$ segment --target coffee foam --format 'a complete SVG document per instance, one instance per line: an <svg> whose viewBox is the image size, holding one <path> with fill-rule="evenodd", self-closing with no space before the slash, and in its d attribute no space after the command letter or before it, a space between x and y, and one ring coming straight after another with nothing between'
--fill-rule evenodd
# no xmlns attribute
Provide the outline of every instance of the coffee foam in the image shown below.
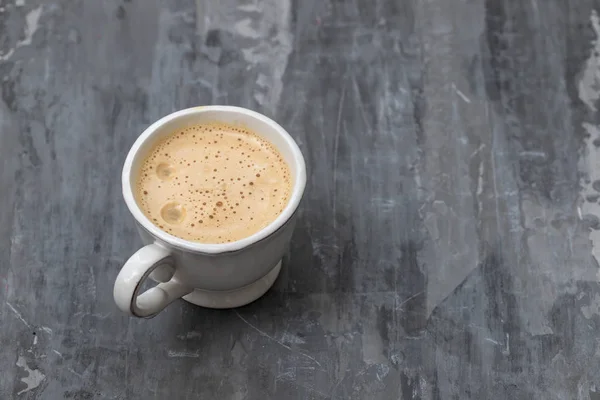
<svg viewBox="0 0 600 400"><path fill-rule="evenodd" d="M136 199L146 216L159 228L182 239L204 243L225 243L239 240L258 232L278 217L289 201L292 185L292 179L288 165L273 145L248 129L241 127L215 123L190 126L175 132L157 143L147 156L142 164L136 187Z"/></svg>

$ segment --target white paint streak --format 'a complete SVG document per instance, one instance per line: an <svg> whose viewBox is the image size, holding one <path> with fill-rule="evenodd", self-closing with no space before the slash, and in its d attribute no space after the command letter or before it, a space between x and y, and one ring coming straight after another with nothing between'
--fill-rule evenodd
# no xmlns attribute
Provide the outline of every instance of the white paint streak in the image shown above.
<svg viewBox="0 0 600 400"><path fill-rule="evenodd" d="M52 351L56 354L62 358L63 357L62 353L61 353L58 351L53 349Z"/></svg>
<svg viewBox="0 0 600 400"><path fill-rule="evenodd" d="M199 353L187 352L179 352L171 350L169 350L168 353L168 357L173 358L198 358L200 357Z"/></svg>
<svg viewBox="0 0 600 400"><path fill-rule="evenodd" d="M509 355L510 353L510 335L511 334L507 333L504 335L506 336L505 345L505 349L503 350L503 354L505 355Z"/></svg>
<svg viewBox="0 0 600 400"><path fill-rule="evenodd" d="M293 368L289 370L276 376L276 381L281 380L295 380L296 378L296 372L295 368Z"/></svg>
<svg viewBox="0 0 600 400"><path fill-rule="evenodd" d="M299 354L306 358L311 360L315 363L322 368L322 365L313 357L309 355L294 349L288 346L264 332L249 322L241 316L237 310L234 310L235 314L245 323L250 327L261 335L276 343L293 353Z"/></svg>
<svg viewBox="0 0 600 400"><path fill-rule="evenodd" d="M371 125L367 116L367 113L364 106L363 101L356 79L355 74L351 75L353 86L356 98L358 99L357 103L360 111L363 122L368 131L368 135L372 135L372 130Z"/></svg>
<svg viewBox="0 0 600 400"><path fill-rule="evenodd" d="M97 293L96 292L96 282L95 278L94 271L92 264L90 263L88 267L88 284L87 282L89 296L92 301L95 301Z"/></svg>
<svg viewBox="0 0 600 400"><path fill-rule="evenodd" d="M21 378L21 381L25 383L27 387L16 394L19 395L28 392L38 387L45 378L45 375L38 370L29 368L25 359L23 356L19 356L16 365L21 368L27 373L26 377Z"/></svg>
<svg viewBox="0 0 600 400"><path fill-rule="evenodd" d="M399 353L395 353L390 356L390 360L392 361L392 364L397 366L401 364L404 360L404 357Z"/></svg>
<svg viewBox="0 0 600 400"><path fill-rule="evenodd" d="M178 338L183 340L187 339L200 338L202 337L202 334L199 332L192 331L190 332L185 333L187 334L182 334L177 336Z"/></svg>
<svg viewBox="0 0 600 400"><path fill-rule="evenodd" d="M259 39L262 35L256 29L252 27L252 21L249 17L244 19L240 20L234 25L234 29L242 36L249 38L255 39Z"/></svg>
<svg viewBox="0 0 600 400"><path fill-rule="evenodd" d="M225 30L242 39L243 44L240 49L246 63L247 71L256 71L256 84L253 95L258 104L266 108L273 114L277 109L283 88L283 76L287 67L289 57L292 51L293 36L290 29L291 15L291 0L264 0L255 4L239 5L237 0L225 0L218 2L210 2L210 13L207 2L197 0L197 32L202 35L213 29Z"/></svg>
<svg viewBox="0 0 600 400"><path fill-rule="evenodd" d="M41 15L42 10L42 6L37 7L28 12L26 16L25 37L23 40L18 43L17 48L22 46L31 44L33 36L38 28L39 19Z"/></svg>
<svg viewBox="0 0 600 400"><path fill-rule="evenodd" d="M263 88L267 88L269 83L269 80L267 76L261 73L259 73L256 82L259 87Z"/></svg>
<svg viewBox="0 0 600 400"><path fill-rule="evenodd" d="M336 196L337 190L336 191L337 179L337 170L338 172L337 163L339 140L340 134L342 127L341 128L343 106L345 99L346 88L344 86L341 93L340 98L338 109L336 124L336 130L334 139L333 160L333 186L332 195L333 199L332 204L333 231L336 231L337 227L337 200Z"/></svg>
<svg viewBox="0 0 600 400"><path fill-rule="evenodd" d="M6 54L0 54L0 61L5 61L9 59L14 53L16 49L25 46L30 45L32 41L33 36L37 30L39 26L39 21L41 14L43 6L41 5L29 11L25 18L26 22L24 29L24 38L16 43L14 48L10 49Z"/></svg>
<svg viewBox="0 0 600 400"><path fill-rule="evenodd" d="M288 332L285 332L282 336L281 342L285 342L295 344L305 344L306 342L305 340L298 336Z"/></svg>
<svg viewBox="0 0 600 400"><path fill-rule="evenodd" d="M424 377L420 376L419 379L420 394L417 394L416 399L419 396L424 399L429 399L433 398L432 394L431 393L430 387L427 381Z"/></svg>
<svg viewBox="0 0 600 400"><path fill-rule="evenodd" d="M84 377L83 375L75 371L75 370L71 368L67 368L67 370L80 378L83 379Z"/></svg>
<svg viewBox="0 0 600 400"><path fill-rule="evenodd" d="M479 206L479 210L481 210L482 206L480 197L483 191L484 170L484 165L483 160L479 163L478 176L478 181L477 186L476 195L478 199Z"/></svg>
<svg viewBox="0 0 600 400"><path fill-rule="evenodd" d="M593 10L590 18L593 29L596 35L596 38L593 43L594 47L585 65L582 77L578 85L579 93L579 97L588 107L591 111L596 111L596 102L600 97L600 42L598 39L600 36L600 19L595 9Z"/></svg>
<svg viewBox="0 0 600 400"><path fill-rule="evenodd" d="M15 308L8 302L6 302L6 305L10 308L20 321L24 323L27 327L31 327L30 325Z"/></svg>
<svg viewBox="0 0 600 400"><path fill-rule="evenodd" d="M388 365L386 364L378 364L376 368L376 376L378 380L378 381L382 381L389 373L390 369Z"/></svg>
<svg viewBox="0 0 600 400"><path fill-rule="evenodd" d="M98 313L89 313L81 311L79 311L74 314L73 315L77 317L80 316L87 316L96 318L101 319L105 319L112 315L110 314L112 313L104 313L106 314Z"/></svg>
<svg viewBox="0 0 600 400"><path fill-rule="evenodd" d="M469 104L471 103L471 101L462 91L458 89L454 83L453 82L452 87L458 96L465 102Z"/></svg>
<svg viewBox="0 0 600 400"><path fill-rule="evenodd" d="M47 333L51 335L53 334L53 330L51 328L44 326L42 326L41 329L42 330Z"/></svg>
<svg viewBox="0 0 600 400"><path fill-rule="evenodd" d="M487 146L485 144L481 144L477 149L473 151L474 152L470 155L470 159L476 156L482 150Z"/></svg>
<svg viewBox="0 0 600 400"><path fill-rule="evenodd" d="M33 346L36 346L38 342L38 338L39 337L35 336L34 335Z"/></svg>
<svg viewBox="0 0 600 400"><path fill-rule="evenodd" d="M238 6L238 10L248 12L259 12L260 10L256 4L244 4L246 5L242 5Z"/></svg>
<svg viewBox="0 0 600 400"><path fill-rule="evenodd" d="M548 157L547 153L540 151L523 151L519 153L519 157L532 160L537 159L546 160Z"/></svg>
<svg viewBox="0 0 600 400"><path fill-rule="evenodd" d="M407 303L420 295L422 295L426 292L423 291L421 291L417 293L404 300L399 304L395 307L395 310L402 310L404 305Z"/></svg>
<svg viewBox="0 0 600 400"><path fill-rule="evenodd" d="M371 198L371 203L372 207L373 207L379 211L385 213L392 212L395 208L397 204L397 203L396 199L390 198L386 198L375 197Z"/></svg>
<svg viewBox="0 0 600 400"><path fill-rule="evenodd" d="M584 140L585 145L579 161L579 168L582 173L582 177L580 180L581 191L579 196L583 199L578 214L590 214L600 217L600 205L595 202L589 202L585 200L587 196L599 194L593 187L593 182L600 179L600 153L593 142L600 139L600 128L595 124L584 122L583 127L589 135ZM581 78L578 84L578 93L579 97L587 106L590 111L597 112L596 102L600 97L600 20L596 11L593 9L590 19L596 37L593 41L593 48L589 57L585 64ZM589 236L592 246L592 254L596 261L600 263L600 231L596 230L590 229ZM598 271L598 276L600 279L600 271Z"/></svg>
<svg viewBox="0 0 600 400"><path fill-rule="evenodd" d="M600 179L600 153L593 143L596 140L600 139L600 127L587 123L583 123L583 127L589 135L584 140L585 145L581 159L579 169L583 172L583 177L580 181L581 190L580 195L583 200L578 210L579 217L581 220L583 215L590 214L600 217L600 205L596 202L589 202L584 199L590 195L599 195L593 187L593 182ZM589 235L592 245L592 254L597 261L600 262L600 231L591 229Z"/></svg>
<svg viewBox="0 0 600 400"><path fill-rule="evenodd" d="M197 34L204 36L208 30L207 28L210 22L208 16L209 14L206 9L207 3L203 0L196 0L196 30Z"/></svg>

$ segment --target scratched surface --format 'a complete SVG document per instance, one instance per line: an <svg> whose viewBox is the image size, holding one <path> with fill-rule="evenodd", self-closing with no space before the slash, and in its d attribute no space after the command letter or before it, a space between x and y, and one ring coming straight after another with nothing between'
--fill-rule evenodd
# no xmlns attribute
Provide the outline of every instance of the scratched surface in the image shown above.
<svg viewBox="0 0 600 400"><path fill-rule="evenodd" d="M599 281L600 231L600 0L179 0L0 0L0 399L545 399L600 399L600 290ZM230 104L253 108L278 120L296 138L306 157L309 170L308 186L296 232L280 279L264 298L238 310L212 311L177 302L151 321L121 316L112 301L112 284L121 265L141 244L120 194L120 171L126 152L139 133L153 121L174 110L201 104Z"/></svg>

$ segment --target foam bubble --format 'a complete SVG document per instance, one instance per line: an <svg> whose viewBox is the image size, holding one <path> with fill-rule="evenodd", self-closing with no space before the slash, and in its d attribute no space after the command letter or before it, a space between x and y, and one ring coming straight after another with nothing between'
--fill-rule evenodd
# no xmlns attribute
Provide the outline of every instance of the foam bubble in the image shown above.
<svg viewBox="0 0 600 400"><path fill-rule="evenodd" d="M156 167L156 174L160 180L167 180L172 178L175 172L175 168L169 163L165 162L160 162Z"/></svg>
<svg viewBox="0 0 600 400"><path fill-rule="evenodd" d="M186 210L182 205L177 202L170 202L166 204L161 208L161 216L164 221L170 224L180 224L184 219L186 215Z"/></svg>

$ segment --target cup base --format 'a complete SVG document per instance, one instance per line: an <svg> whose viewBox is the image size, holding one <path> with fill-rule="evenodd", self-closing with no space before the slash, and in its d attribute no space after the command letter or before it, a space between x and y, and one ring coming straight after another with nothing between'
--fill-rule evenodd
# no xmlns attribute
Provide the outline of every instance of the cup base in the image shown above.
<svg viewBox="0 0 600 400"><path fill-rule="evenodd" d="M278 276L281 270L281 261L279 261L275 267L263 277L253 283L238 289L227 291L213 291L196 289L191 293L183 297L183 299L193 304L203 307L217 309L224 309L240 307L250 303L256 300L265 294L271 288Z"/></svg>

